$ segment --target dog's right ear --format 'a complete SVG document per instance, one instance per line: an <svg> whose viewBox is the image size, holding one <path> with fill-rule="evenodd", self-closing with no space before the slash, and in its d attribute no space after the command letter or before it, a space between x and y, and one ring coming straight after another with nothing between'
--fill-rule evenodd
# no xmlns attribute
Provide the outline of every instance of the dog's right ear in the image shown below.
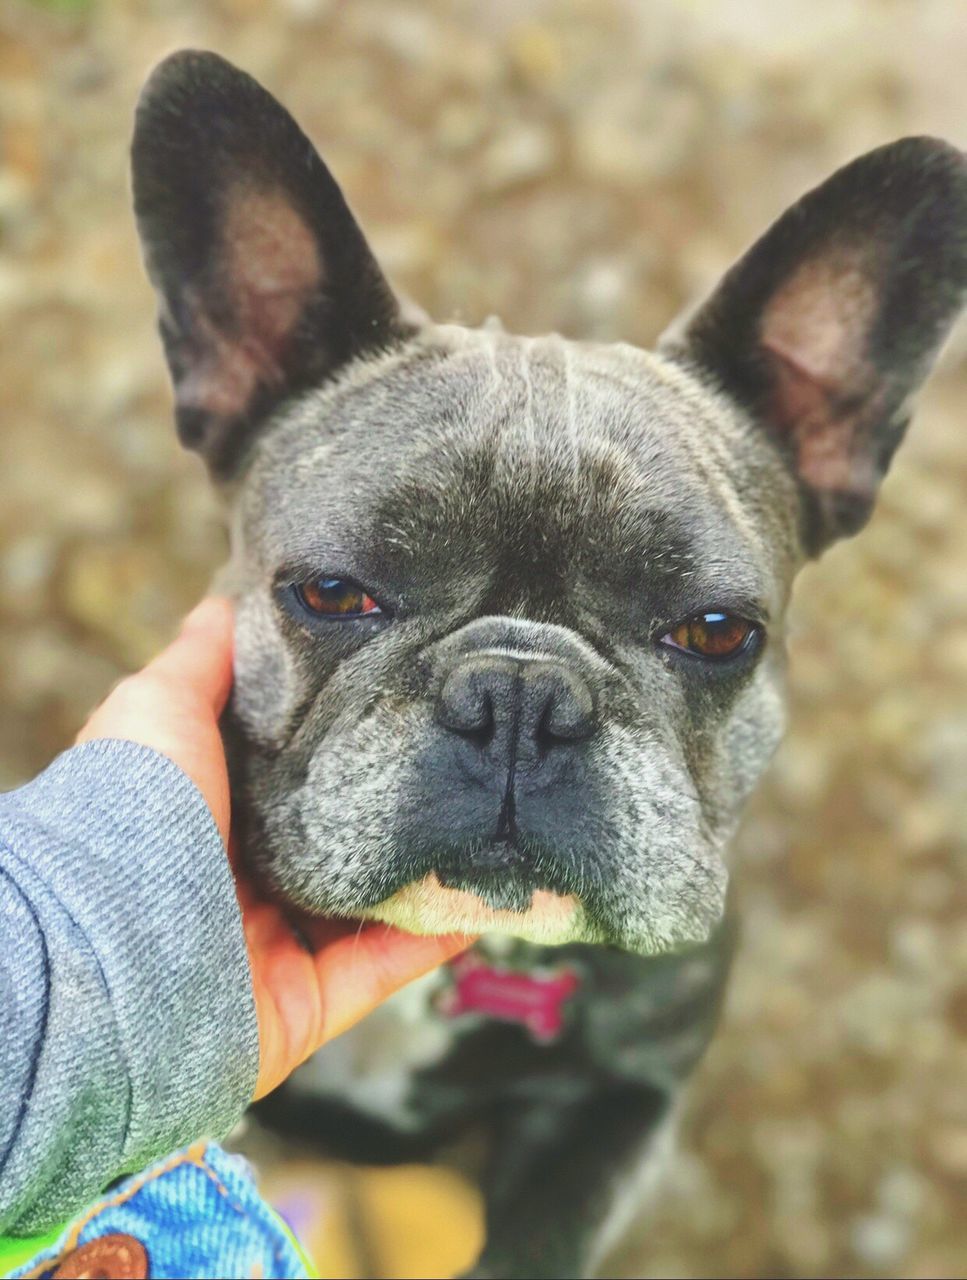
<svg viewBox="0 0 967 1280"><path fill-rule="evenodd" d="M183 444L202 453L215 477L226 478L236 469L264 414L284 397L318 383L356 355L391 347L408 334L396 301L336 183L308 139L281 105L249 76L212 53L182 51L166 59L153 71L138 105L132 149L134 203L147 269L160 297L160 327L174 385L178 428Z"/></svg>
<svg viewBox="0 0 967 1280"><path fill-rule="evenodd" d="M783 455L799 486L804 547L816 555L835 539L855 533L869 517L880 484L910 418L912 400L967 299L967 156L949 144L929 137L911 137L878 148L849 163L797 202L748 250L684 327L666 336L660 350L687 363L750 412Z"/></svg>

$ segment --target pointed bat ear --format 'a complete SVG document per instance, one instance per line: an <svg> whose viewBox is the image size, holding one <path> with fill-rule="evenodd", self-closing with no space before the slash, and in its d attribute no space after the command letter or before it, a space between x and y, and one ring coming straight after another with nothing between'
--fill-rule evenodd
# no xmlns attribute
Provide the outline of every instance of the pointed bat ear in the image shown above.
<svg viewBox="0 0 967 1280"><path fill-rule="evenodd" d="M724 277L723 281L677 336L664 340L659 349L691 365L753 412L780 448L798 479L803 499L805 546L814 555L836 538L856 532L868 520L878 487L909 420L911 398L926 376L952 324L962 309L967 291L967 163L962 152L935 138L908 138L870 152L841 169L786 212Z"/></svg>
<svg viewBox="0 0 967 1280"><path fill-rule="evenodd" d="M292 117L249 76L214 54L184 50L163 61L151 75L138 104L132 150L134 205L148 273L159 295L161 332L174 385L178 428L183 444L202 453L216 477L223 478L235 471L262 418L281 399L320 382L357 355L391 347L411 331L334 179Z"/></svg>

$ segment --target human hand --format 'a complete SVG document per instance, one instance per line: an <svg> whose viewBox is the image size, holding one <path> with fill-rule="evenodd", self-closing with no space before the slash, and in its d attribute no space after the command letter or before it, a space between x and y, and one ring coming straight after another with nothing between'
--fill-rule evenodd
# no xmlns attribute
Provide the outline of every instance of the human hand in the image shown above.
<svg viewBox="0 0 967 1280"><path fill-rule="evenodd" d="M260 1063L255 1099L270 1092L323 1043L348 1028L399 988L463 950L471 940L461 935L417 938L380 923L311 919L286 910L265 895L240 864L230 837L230 801L227 767L218 722L232 685L232 612L229 600L209 597L188 615L177 638L141 671L121 681L79 732L77 742L109 737L135 741L158 750L178 764L202 792L225 844L234 872L248 950L259 1029Z"/></svg>

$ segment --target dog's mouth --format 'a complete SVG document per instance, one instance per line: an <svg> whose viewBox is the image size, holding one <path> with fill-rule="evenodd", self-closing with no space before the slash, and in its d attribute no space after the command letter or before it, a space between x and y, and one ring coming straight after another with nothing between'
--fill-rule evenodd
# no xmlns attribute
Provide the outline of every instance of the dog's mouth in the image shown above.
<svg viewBox="0 0 967 1280"><path fill-rule="evenodd" d="M388 898L360 913L365 918L379 920L410 932L424 934L463 933L475 935L494 932L508 934L536 943L555 945L581 940L590 940L590 928L583 905L575 893L562 894L546 889L527 890L517 885L509 894L484 893L443 883L435 871L419 880L409 883ZM495 905L494 900L500 901L513 897L513 906Z"/></svg>
<svg viewBox="0 0 967 1280"><path fill-rule="evenodd" d="M362 918L376 919L414 933L502 933L544 945L601 940L603 936L567 862L538 842L517 837L410 850L396 888L380 901L357 912Z"/></svg>

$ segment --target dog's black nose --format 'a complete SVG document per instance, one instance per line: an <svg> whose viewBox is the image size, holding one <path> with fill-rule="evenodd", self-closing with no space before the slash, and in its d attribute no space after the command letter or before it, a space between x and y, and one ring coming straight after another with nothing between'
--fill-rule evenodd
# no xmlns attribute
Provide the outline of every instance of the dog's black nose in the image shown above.
<svg viewBox="0 0 967 1280"><path fill-rule="evenodd" d="M597 729L595 701L587 684L570 666L550 657L485 652L466 656L446 675L435 710L439 725L493 752L522 762L540 758L553 747L581 742L591 737Z"/></svg>

